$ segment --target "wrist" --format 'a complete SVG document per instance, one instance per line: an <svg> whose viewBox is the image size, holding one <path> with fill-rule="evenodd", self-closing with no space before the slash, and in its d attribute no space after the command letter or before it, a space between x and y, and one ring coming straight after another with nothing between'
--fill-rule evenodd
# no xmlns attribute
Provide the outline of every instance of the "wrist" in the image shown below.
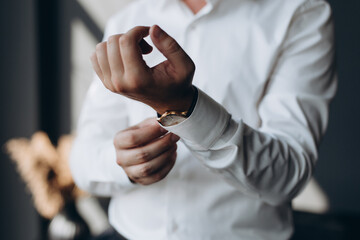
<svg viewBox="0 0 360 240"><path fill-rule="evenodd" d="M157 106L153 107L156 112L161 115L168 111L187 112L192 111L194 106L196 102L197 92L197 90L192 84L189 89L182 94L177 96L175 96L171 99L167 100L164 104L160 104Z"/></svg>
<svg viewBox="0 0 360 240"><path fill-rule="evenodd" d="M187 119L192 113L194 109L197 102L198 94L198 89L194 87L195 92L193 96L192 97L192 101L190 105L190 107L188 107L186 111L167 110L165 113L161 114L158 113L158 122L163 126L167 127L175 125L180 123Z"/></svg>

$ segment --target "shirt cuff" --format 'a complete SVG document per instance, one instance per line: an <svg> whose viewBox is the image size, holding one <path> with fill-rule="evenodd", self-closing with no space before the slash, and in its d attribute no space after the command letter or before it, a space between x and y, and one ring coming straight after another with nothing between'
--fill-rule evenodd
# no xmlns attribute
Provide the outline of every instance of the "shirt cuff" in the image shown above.
<svg viewBox="0 0 360 240"><path fill-rule="evenodd" d="M179 124L167 127L163 127L167 130L177 135L182 138L185 142L190 143L192 148L200 150L210 149L222 135L228 124L231 116L226 110L226 109L198 88L198 96L196 104L194 109L191 115L185 120Z"/></svg>

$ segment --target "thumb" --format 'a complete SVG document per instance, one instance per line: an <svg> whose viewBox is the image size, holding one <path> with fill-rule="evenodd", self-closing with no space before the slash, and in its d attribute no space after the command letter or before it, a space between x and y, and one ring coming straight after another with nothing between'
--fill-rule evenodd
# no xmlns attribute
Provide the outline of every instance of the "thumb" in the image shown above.
<svg viewBox="0 0 360 240"><path fill-rule="evenodd" d="M178 43L170 36L158 26L157 25L153 25L150 29L150 36L152 40L152 41L156 47L168 60L173 66L183 66L190 58L184 51Z"/></svg>

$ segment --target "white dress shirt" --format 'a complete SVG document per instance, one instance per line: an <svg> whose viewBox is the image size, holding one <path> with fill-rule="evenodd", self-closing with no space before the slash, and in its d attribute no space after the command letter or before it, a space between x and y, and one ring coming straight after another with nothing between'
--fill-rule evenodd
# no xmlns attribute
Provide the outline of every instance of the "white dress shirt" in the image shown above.
<svg viewBox="0 0 360 240"><path fill-rule="evenodd" d="M149 106L109 92L96 77L90 88L81 114L78 132L71 156L71 166L75 181L82 188L92 193L112 197L109 212L110 222L121 234L130 239L177 239L181 240L218 239L288 239L293 233L291 207L291 199L295 197L311 177L317 158L317 149L327 124L329 103L336 91L336 84L333 68L334 49L331 10L326 2L319 0L208 0L207 5L194 15L181 0L143 0L133 2L109 21L106 29L104 41L111 35L125 32L137 25L149 26L157 24L174 37L193 60L196 66L193 83L199 90L196 106L190 117L183 122L167 129L181 137L176 164L167 177L160 182L147 186L132 184L116 160L113 138L117 132L156 114ZM153 53L144 57L149 66L153 66L165 59L155 48Z"/></svg>

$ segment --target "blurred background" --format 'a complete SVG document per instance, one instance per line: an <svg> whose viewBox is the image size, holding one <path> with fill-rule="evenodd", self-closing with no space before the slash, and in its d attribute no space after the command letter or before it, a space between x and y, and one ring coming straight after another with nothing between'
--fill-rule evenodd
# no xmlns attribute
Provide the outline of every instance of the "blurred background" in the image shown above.
<svg viewBox="0 0 360 240"><path fill-rule="evenodd" d="M9 158L2 147L8 139L20 137L29 137L38 130L44 130L55 145L61 135L75 132L77 119L86 91L92 79L92 73L89 57L97 42L101 41L106 22L109 17L133 0L24 0L4 1L0 2L0 77L0 145L2 149L0 153L0 238L13 240L34 239L44 239L48 221L39 216L33 206L31 196L16 170L16 166ZM360 13L360 0L330 0L335 20L337 52L337 67L339 82L338 93L331 106L329 127L320 149L320 157L314 178L306 189L293 203L295 210L295 224L296 228L295 239L360 239L359 229L360 225L360 139Z"/></svg>

